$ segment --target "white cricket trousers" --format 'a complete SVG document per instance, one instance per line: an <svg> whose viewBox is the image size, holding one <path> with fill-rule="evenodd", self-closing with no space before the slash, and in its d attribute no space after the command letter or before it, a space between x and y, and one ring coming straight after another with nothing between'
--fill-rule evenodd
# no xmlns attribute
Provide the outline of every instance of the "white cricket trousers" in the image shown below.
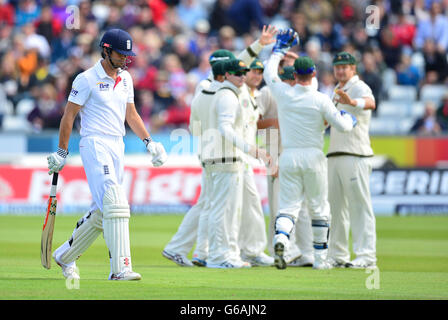
<svg viewBox="0 0 448 320"><path fill-rule="evenodd" d="M195 253L197 253L199 258L204 260L207 258L208 250L208 240L207 235L208 225L208 214L207 210L209 206L207 198L210 192L208 191L210 183L205 169L203 168L201 178L201 188L200 195L195 205L191 207L189 211L185 215L176 233L165 247L165 250L175 253L187 256L196 242L196 246Z"/></svg>
<svg viewBox="0 0 448 320"><path fill-rule="evenodd" d="M286 255L293 257L301 254L308 259L313 259L313 237L310 218L305 201L299 213L294 232L290 236L290 240L289 245L286 250ZM268 197L270 216L268 235L268 241L269 245L268 248L271 255L274 255L273 245L273 240L275 232L275 228L276 216L278 211L279 177L267 176Z"/></svg>
<svg viewBox="0 0 448 320"><path fill-rule="evenodd" d="M239 246L242 254L249 257L255 257L263 253L266 248L267 243L265 219L258 190L254 178L253 168L248 164L244 164L243 179L243 199L241 219L241 224L239 230Z"/></svg>
<svg viewBox="0 0 448 320"><path fill-rule="evenodd" d="M329 212L327 180L327 161L325 156L322 151L316 148L285 148L280 156L279 163L279 207L278 214L290 216L296 221L304 201L307 201L310 216L312 220L329 220Z"/></svg>
<svg viewBox="0 0 448 320"><path fill-rule="evenodd" d="M110 186L117 185L122 185L124 172L124 143L122 137L104 136L89 136L81 138L79 146L80 153L92 198L91 211L98 210L103 211L103 198L106 191Z"/></svg>
<svg viewBox="0 0 448 320"><path fill-rule="evenodd" d="M237 163L228 165L224 164L220 165L205 165L210 174L211 188L210 201L210 209L208 218L208 230L209 250L207 262L207 266L215 265L219 265L224 262L241 261L240 252L238 245L238 232L241 219L243 175L241 163ZM235 170L229 171L224 166L229 166L235 168Z"/></svg>
<svg viewBox="0 0 448 320"><path fill-rule="evenodd" d="M328 256L334 260L341 263L346 263L350 261L349 242L349 231L351 227L353 243L353 250L357 258L367 263L376 263L376 222L372 207L369 182L372 169L371 158L367 158L352 156L337 156L328 158L329 201L331 208L331 226Z"/></svg>

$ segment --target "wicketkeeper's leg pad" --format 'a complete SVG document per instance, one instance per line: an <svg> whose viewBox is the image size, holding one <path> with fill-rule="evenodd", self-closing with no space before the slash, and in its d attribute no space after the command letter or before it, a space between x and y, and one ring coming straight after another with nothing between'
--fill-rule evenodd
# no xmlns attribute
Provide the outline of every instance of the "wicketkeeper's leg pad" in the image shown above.
<svg viewBox="0 0 448 320"><path fill-rule="evenodd" d="M104 238L109 250L111 262L111 274L119 274L125 268L132 270L130 249L129 232L129 228L130 208L123 188L118 185L111 185L106 191L103 198L103 218Z"/></svg>
<svg viewBox="0 0 448 320"><path fill-rule="evenodd" d="M315 249L327 249L327 245L329 233L329 225L327 220L312 220L313 241L313 245Z"/></svg>

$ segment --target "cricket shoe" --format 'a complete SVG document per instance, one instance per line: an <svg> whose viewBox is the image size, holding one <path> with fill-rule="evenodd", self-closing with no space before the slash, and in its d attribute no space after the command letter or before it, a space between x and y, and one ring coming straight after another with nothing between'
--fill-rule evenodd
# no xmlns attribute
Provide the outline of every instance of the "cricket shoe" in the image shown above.
<svg viewBox="0 0 448 320"><path fill-rule="evenodd" d="M171 252L164 250L163 249L162 255L166 258L174 262L180 266L187 267L193 267L194 265L186 256Z"/></svg>
<svg viewBox="0 0 448 320"><path fill-rule="evenodd" d="M301 251L296 249L290 250L292 249L286 249L284 253L284 259L287 264L291 263L302 256L302 253L300 252Z"/></svg>
<svg viewBox="0 0 448 320"><path fill-rule="evenodd" d="M359 259L354 259L354 260L350 262L348 268L357 269L372 269L376 268L376 263L363 260Z"/></svg>
<svg viewBox="0 0 448 320"><path fill-rule="evenodd" d="M228 269L237 268L235 269L246 268L250 268L251 266L252 265L248 262L240 260L231 260L229 261L225 261L219 264L207 264L206 268L211 268Z"/></svg>
<svg viewBox="0 0 448 320"><path fill-rule="evenodd" d="M319 249L317 250L315 249L313 268L313 269L320 270L332 269L333 268L331 263L327 260L327 249Z"/></svg>
<svg viewBox="0 0 448 320"><path fill-rule="evenodd" d="M57 250L53 253L53 257L56 263L61 267L63 275L66 279L71 279L80 280L80 278L76 264L76 262L72 262L68 264L64 264L59 260L63 253L62 250Z"/></svg>
<svg viewBox="0 0 448 320"><path fill-rule="evenodd" d="M300 256L300 257L287 264L287 266L294 267L312 267L314 262L314 260L312 257L304 256Z"/></svg>
<svg viewBox="0 0 448 320"><path fill-rule="evenodd" d="M328 261L334 269L335 268L351 268L353 265L349 262L344 262L336 260L330 258Z"/></svg>
<svg viewBox="0 0 448 320"><path fill-rule="evenodd" d="M278 270L279 269L286 269L287 265L287 264L284 258L285 249L287 244L289 240L284 234L276 234L274 238L274 263Z"/></svg>
<svg viewBox="0 0 448 320"><path fill-rule="evenodd" d="M206 267L207 265L207 264L206 260L200 259L198 255L196 254L194 254L192 260L191 260L194 265L200 267Z"/></svg>
<svg viewBox="0 0 448 320"><path fill-rule="evenodd" d="M254 256L242 255L242 259L245 261L249 262L252 266L273 266L275 261L273 257L269 256L263 252L256 256Z"/></svg>
<svg viewBox="0 0 448 320"><path fill-rule="evenodd" d="M139 280L141 279L141 275L140 274L135 272L128 268L124 268L124 270L117 274L110 274L108 280L117 280L126 281Z"/></svg>

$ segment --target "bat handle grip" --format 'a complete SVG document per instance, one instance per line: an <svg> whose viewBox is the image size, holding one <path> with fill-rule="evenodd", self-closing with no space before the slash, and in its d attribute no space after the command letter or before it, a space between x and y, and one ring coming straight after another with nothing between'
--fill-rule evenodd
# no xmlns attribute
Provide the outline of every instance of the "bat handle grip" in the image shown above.
<svg viewBox="0 0 448 320"><path fill-rule="evenodd" d="M54 174L53 172L52 187L51 185L50 197L56 197L56 190L58 179L58 174L56 171Z"/></svg>

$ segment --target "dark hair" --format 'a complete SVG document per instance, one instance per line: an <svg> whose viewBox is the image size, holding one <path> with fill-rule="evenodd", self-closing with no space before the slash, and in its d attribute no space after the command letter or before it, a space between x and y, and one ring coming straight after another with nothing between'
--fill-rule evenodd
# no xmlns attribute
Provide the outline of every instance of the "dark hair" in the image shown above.
<svg viewBox="0 0 448 320"><path fill-rule="evenodd" d="M308 81L312 79L313 75L313 73L307 74L301 74L295 73L300 81Z"/></svg>

